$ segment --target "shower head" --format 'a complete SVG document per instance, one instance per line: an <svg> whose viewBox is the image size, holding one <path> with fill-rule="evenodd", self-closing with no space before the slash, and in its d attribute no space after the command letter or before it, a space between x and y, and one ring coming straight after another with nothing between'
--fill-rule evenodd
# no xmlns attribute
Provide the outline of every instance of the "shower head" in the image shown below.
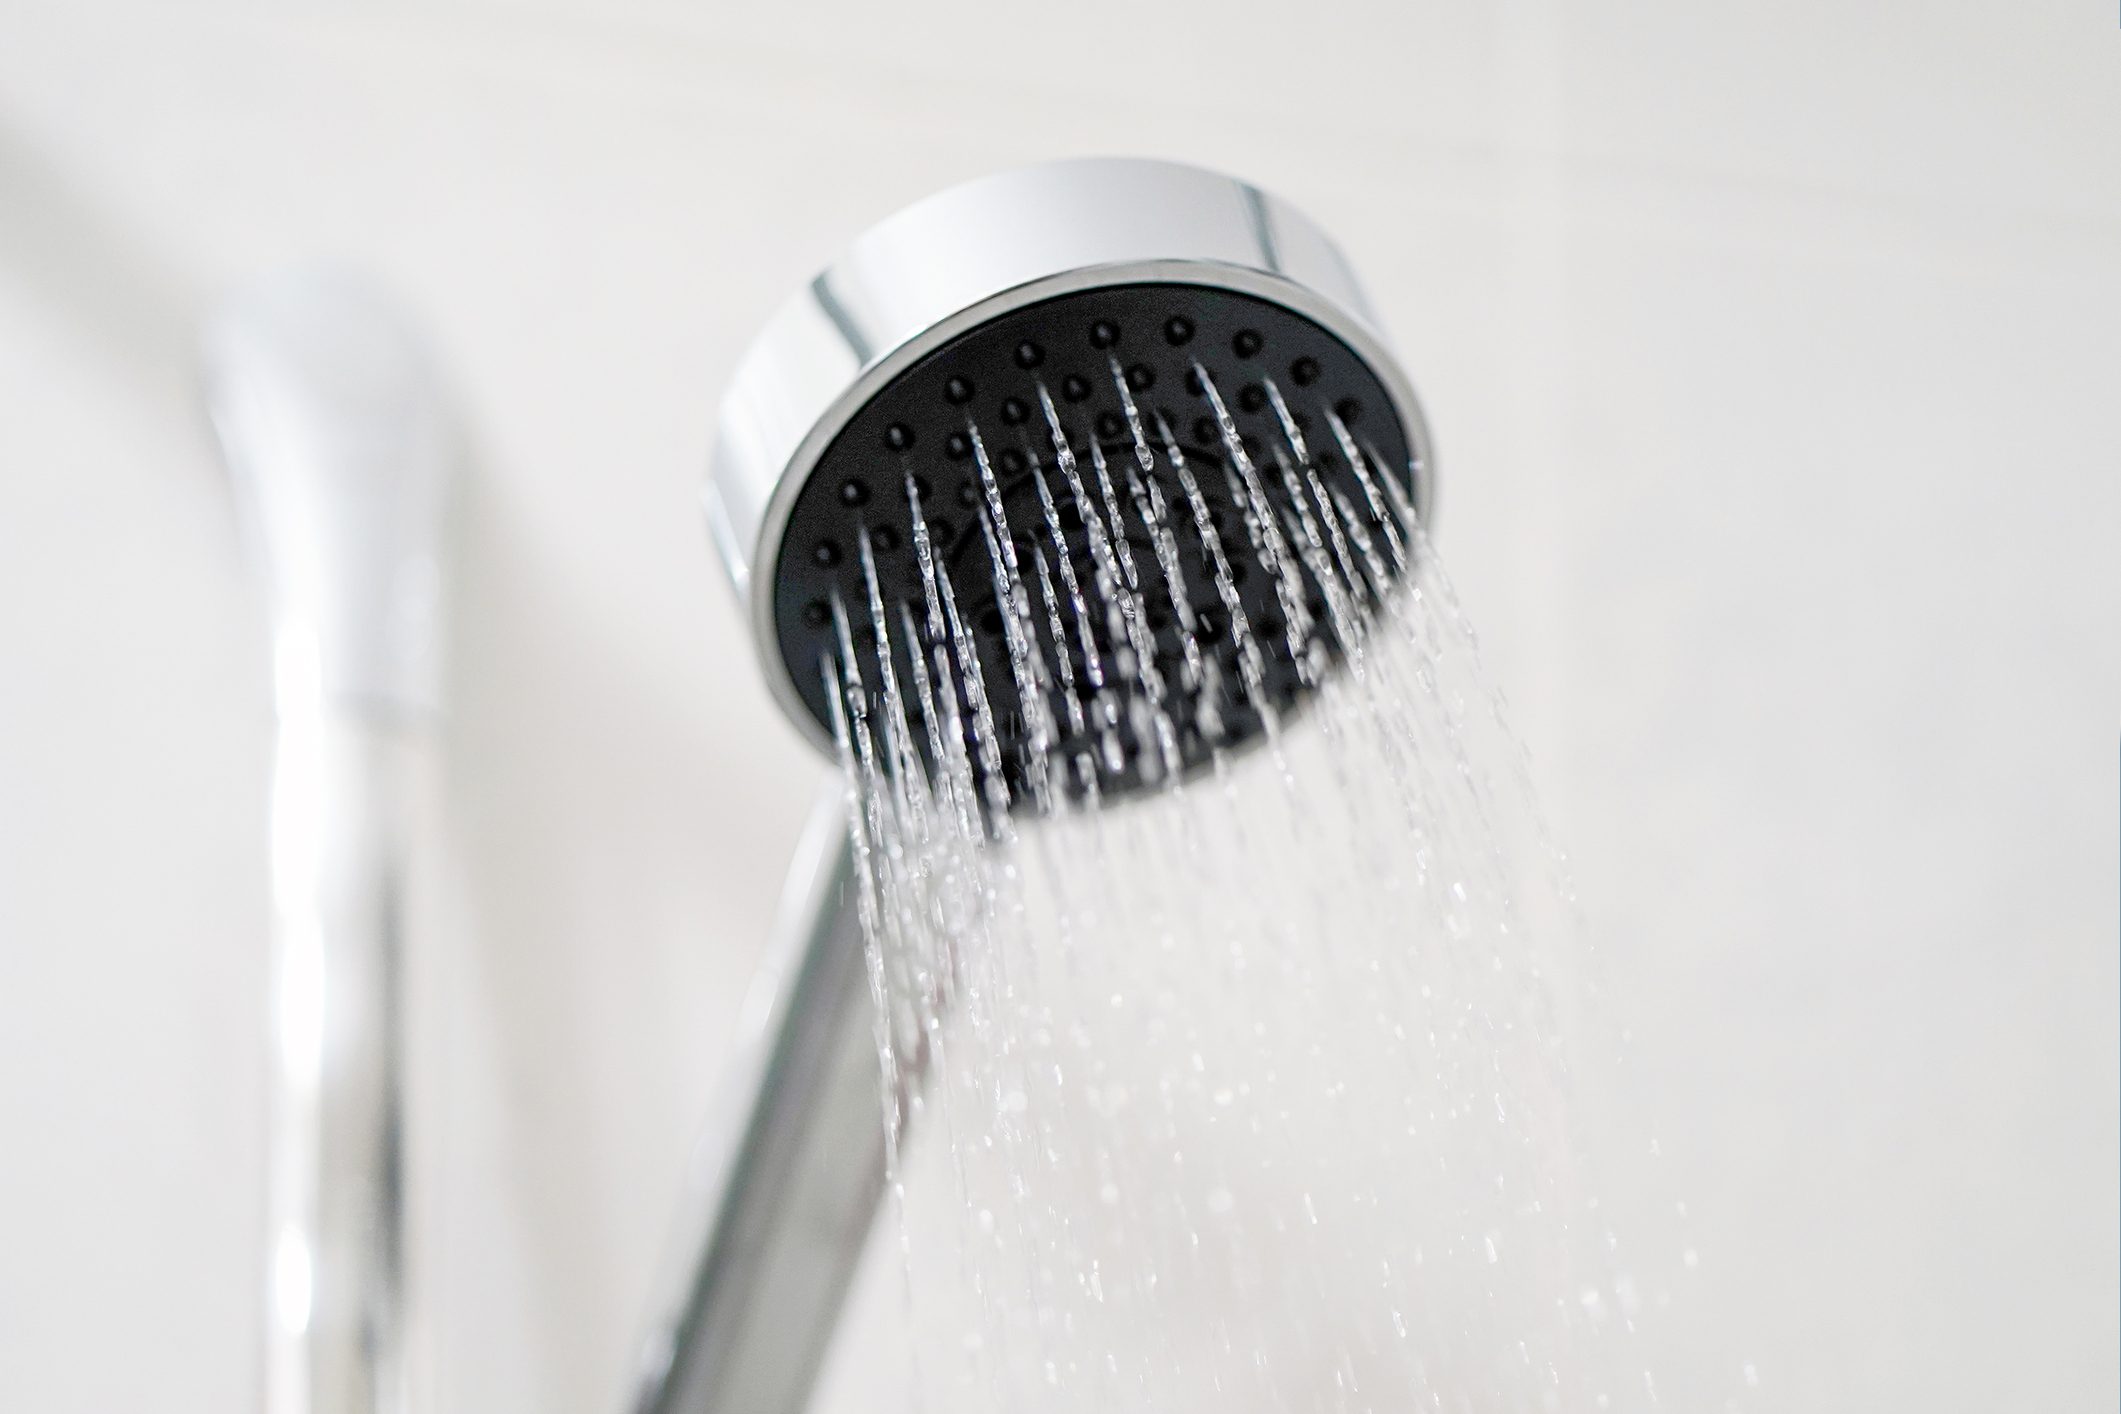
<svg viewBox="0 0 2121 1414"><path fill-rule="evenodd" d="M704 1154L690 1262L649 1347L635 1407L643 1414L792 1414L803 1409L885 1179L885 1137L872 1118L880 1088L903 1124L920 1066L880 1074L863 938L877 939L863 801L939 822L949 840L1003 832L1013 809L1120 795L1181 776L1270 732L1362 644L1365 618L1408 570L1433 493L1428 437L1409 383L1386 351L1347 263L1323 233L1288 205L1230 177L1160 161L1084 160L1027 168L953 187L882 221L777 312L741 362L721 410L706 510L775 699L812 741L854 763L863 789L835 799L791 881L793 906L764 983L756 1047Z"/></svg>
<svg viewBox="0 0 2121 1414"><path fill-rule="evenodd" d="M875 226L777 312L743 359L722 409L706 507L714 537L746 611L774 696L810 738L830 750L840 688L896 696L903 736L930 770L965 745L987 750L1008 802L1036 795L1043 761L1068 763L1057 779L1110 796L1197 766L1297 709L1339 652L1333 582L1379 594L1405 556L1359 555L1348 540L1400 547L1433 496L1427 435L1412 389L1384 347L1351 271L1329 238L1293 208L1242 181L1156 160L1056 162L980 179L927 198Z"/></svg>

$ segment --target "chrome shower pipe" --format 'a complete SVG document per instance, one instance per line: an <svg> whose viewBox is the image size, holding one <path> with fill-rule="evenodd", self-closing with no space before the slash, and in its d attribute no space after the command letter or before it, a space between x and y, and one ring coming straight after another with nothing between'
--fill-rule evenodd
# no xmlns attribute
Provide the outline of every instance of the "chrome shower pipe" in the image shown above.
<svg viewBox="0 0 2121 1414"><path fill-rule="evenodd" d="M919 379L937 412L976 396L969 380L944 381L950 362L1000 320L1061 318L1128 291L1157 290L1188 309L1272 308L1369 378L1411 465L1429 466L1428 434L1410 386L1387 351L1351 269L1329 237L1296 209L1251 185L1205 170L1152 160L1098 159L1045 164L969 182L907 208L876 226L778 310L739 365L721 411L705 512L772 694L798 729L828 755L834 747L822 710L805 697L821 666L799 646L817 629L815 567L852 561L817 541L791 550L805 488L871 406ZM880 1068L863 982L862 941L847 895L850 868L840 808L827 803L796 861L746 1060L732 1077L723 1115L706 1135L673 1298L657 1321L633 1404L636 1414L797 1414L806 1404L882 1187ZM911 474L885 452L916 445L895 426L891 438L860 445L889 489ZM833 481L841 505L877 507L864 487ZM1425 515L1434 489L1424 473L1408 494ZM835 545L853 545L862 522L849 520ZM1162 330L1142 329L1139 345L1164 346ZM934 424L918 436L921 449L942 441ZM783 593L807 573L814 587Z"/></svg>
<svg viewBox="0 0 2121 1414"><path fill-rule="evenodd" d="M207 325L203 348L208 409L270 601L276 735L271 798L271 1047L264 1399L265 1414L398 1414L406 1408L406 1277L402 999L403 949L422 789L441 703L441 540L456 443L423 352L385 299L350 274L301 271L272 278L231 298Z"/></svg>
<svg viewBox="0 0 2121 1414"><path fill-rule="evenodd" d="M840 784L834 779L823 792L799 843L786 883L776 929L747 1000L737 1050L716 1108L698 1144L675 1265L643 1358L634 1408L639 1414L800 1410L806 1402L885 1181L879 1064L859 924L848 897L853 872Z"/></svg>

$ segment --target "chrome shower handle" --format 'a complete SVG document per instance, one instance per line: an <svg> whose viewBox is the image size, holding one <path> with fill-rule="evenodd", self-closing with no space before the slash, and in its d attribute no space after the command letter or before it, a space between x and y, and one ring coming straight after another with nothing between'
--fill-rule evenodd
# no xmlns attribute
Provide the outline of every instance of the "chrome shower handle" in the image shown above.
<svg viewBox="0 0 2121 1414"><path fill-rule="evenodd" d="M746 1007L739 1053L724 1081L721 1102L699 1144L680 1251L684 1258L648 1343L633 1405L636 1414L701 1414L732 1409L757 1414L798 1414L807 1401L884 1187L884 1155L879 1062L859 923L852 902L852 868L840 781L834 777L814 810L789 873L777 929Z"/></svg>

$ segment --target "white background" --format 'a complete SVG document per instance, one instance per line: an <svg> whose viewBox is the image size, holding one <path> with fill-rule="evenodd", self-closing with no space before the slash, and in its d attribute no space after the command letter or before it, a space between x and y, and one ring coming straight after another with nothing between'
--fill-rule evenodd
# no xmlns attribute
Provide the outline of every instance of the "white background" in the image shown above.
<svg viewBox="0 0 2121 1414"><path fill-rule="evenodd" d="M451 700L431 905L415 965L416 1135L432 1409L615 1410L700 1121L819 766L771 709L704 540L695 497L719 386L770 306L871 219L950 180L1048 155L1139 151L1219 165L1282 192L1343 237L1429 406L1443 460L1439 535L1531 747L1637 1044L1626 1111L1656 1117L1667 1180L1691 1200L1701 1319L1761 1369L1764 1404L1807 1413L2113 1410L2117 1389L2116 742L2121 710L2121 16L2103 3L1351 4L714 6L706 1L249 5L0 0L0 1409L215 1414L252 1406L258 1361L268 699L263 623L193 396L192 327L218 290L268 264L337 255L379 271L428 322L477 450L458 535ZM872 1281L849 1326L831 1397L845 1408L898 1408L891 1283Z"/></svg>

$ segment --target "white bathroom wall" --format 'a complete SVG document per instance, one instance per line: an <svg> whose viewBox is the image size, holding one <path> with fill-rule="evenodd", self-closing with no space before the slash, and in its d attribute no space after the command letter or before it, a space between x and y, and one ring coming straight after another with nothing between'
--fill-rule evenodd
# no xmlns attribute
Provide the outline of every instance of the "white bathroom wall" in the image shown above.
<svg viewBox="0 0 2121 1414"><path fill-rule="evenodd" d="M818 768L766 702L695 510L716 390L771 304L871 218L950 179L1049 155L1136 151L1221 165L1284 192L1341 235L1393 328L1437 429L1444 478L1439 536L1533 751L1636 1049L1599 1113L1662 1136L1659 1182L1689 1196L1700 1345L1756 1364L1761 1406L1796 1411L2111 1410L2118 1388L2116 738L2121 703L2121 27L2094 3L1564 7L1555 3L719 7L691 2L188 4L7 0L0 7L0 1409L218 1414L250 1405L257 1359L267 703L262 628L191 391L190 328L217 289L269 263L333 255L377 270L429 324L478 453L461 514L449 723L414 996L425 1387L434 1409L615 1410L699 1123ZM871 1275L835 1360L830 1408L902 1408L891 1282ZM1644 1154L1611 1156L1626 1201Z"/></svg>

